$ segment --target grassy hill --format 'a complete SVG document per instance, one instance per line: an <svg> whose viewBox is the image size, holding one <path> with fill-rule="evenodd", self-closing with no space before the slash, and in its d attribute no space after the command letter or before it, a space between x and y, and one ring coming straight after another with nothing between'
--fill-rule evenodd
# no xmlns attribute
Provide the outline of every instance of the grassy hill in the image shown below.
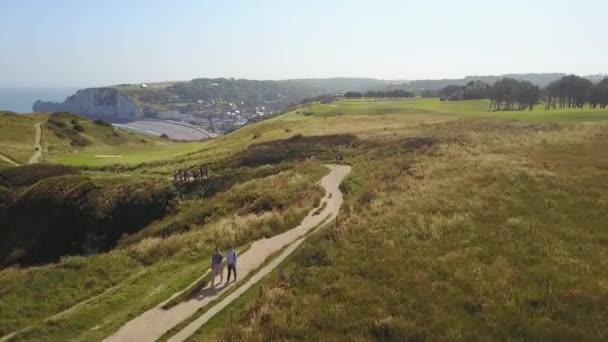
<svg viewBox="0 0 608 342"><path fill-rule="evenodd" d="M161 159L187 153L198 149L200 145L196 143L177 143L158 137L130 132L115 128L106 122L98 120L93 121L79 116L67 113L43 114L39 113L24 115L5 112L0 112L0 153L19 164L26 164L33 152L33 146L35 138L35 123L41 123L42 133L43 160L47 162L77 165L106 165L139 163L145 161ZM12 165L0 158L0 167Z"/></svg>
<svg viewBox="0 0 608 342"><path fill-rule="evenodd" d="M20 164L27 163L33 152L33 146L35 138L35 130L34 125L45 120L44 115L30 115L26 116L14 113L0 111L0 154L11 159L13 161ZM5 161L0 160L1 165L11 165Z"/></svg>
<svg viewBox="0 0 608 342"><path fill-rule="evenodd" d="M181 290L202 273L214 246L243 246L260 237L272 235L294 226L309 210L317 206L322 192L314 185L326 171L320 164L332 161L336 150L342 150L353 169L342 187L346 202L337 221L309 238L287 262L285 281L272 275L205 326L192 339L262 340L601 340L608 335L608 286L607 221L608 111L596 109L520 112L487 112L487 101L440 102L436 99L360 100L308 105L278 117L250 125L211 141L183 144L153 139L141 144L132 136L109 137L90 122L82 123L89 145L75 148L70 137L56 141L58 147L48 158L77 166L81 174L100 189L147 181L167 187L176 199L165 215L123 235L104 253L89 255L74 252L58 261L32 267L11 267L0 271L0 335L30 327L16 336L18 340L102 340L131 318ZM18 198L65 180L61 177L47 177L30 185L5 182L6 198ZM171 180L174 170L203 165L210 167L209 180L175 185ZM107 206L106 216L118 217L115 207ZM116 159L94 157L104 153L124 156ZM74 128L70 118L61 117L68 130ZM61 315L57 314L84 300L88 301Z"/></svg>

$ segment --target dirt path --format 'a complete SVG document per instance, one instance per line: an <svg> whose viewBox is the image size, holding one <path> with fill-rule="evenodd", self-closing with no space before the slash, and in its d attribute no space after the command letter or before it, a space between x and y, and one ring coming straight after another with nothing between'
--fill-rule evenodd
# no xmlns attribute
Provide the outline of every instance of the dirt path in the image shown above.
<svg viewBox="0 0 608 342"><path fill-rule="evenodd" d="M34 152L27 163L29 164L39 163L42 156L42 146L41 142L42 136L41 125L42 124L38 123L34 125L35 129L35 139L33 147ZM0 154L0 159L14 166L21 166L21 164L15 161L4 155Z"/></svg>
<svg viewBox="0 0 608 342"><path fill-rule="evenodd" d="M14 166L20 166L20 164L16 162L4 155L0 154L0 159Z"/></svg>
<svg viewBox="0 0 608 342"><path fill-rule="evenodd" d="M225 290L240 286L242 279L246 278L248 274L260 267L268 257L289 245L281 254L253 276L242 286L213 306L203 315L194 321L176 335L172 337L171 341L181 341L190 336L204 323L267 274L283 260L303 241L305 234L326 220L330 220L336 217L343 202L342 194L338 187L342 180L350 171L350 166L329 166L331 172L320 181L326 192L323 202L327 202L325 207L318 215L313 215L314 209L309 213L298 226L281 234L269 238L255 241L247 251L239 256L238 272L239 280L228 285L223 284L212 289L208 288L203 289L198 295L167 310L161 308L166 301L130 321L104 341L155 341L170 329L191 316L198 310L222 294Z"/></svg>
<svg viewBox="0 0 608 342"><path fill-rule="evenodd" d="M39 163L42 156L42 146L41 142L42 136L41 125L42 124L39 123L35 124L35 141L33 146L34 152L30 159L29 160L28 164L32 164Z"/></svg>

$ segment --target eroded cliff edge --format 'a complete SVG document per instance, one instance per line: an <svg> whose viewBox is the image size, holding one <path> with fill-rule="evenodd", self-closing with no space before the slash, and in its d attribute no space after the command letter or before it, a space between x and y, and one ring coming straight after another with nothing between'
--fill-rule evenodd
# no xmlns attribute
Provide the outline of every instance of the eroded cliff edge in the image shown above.
<svg viewBox="0 0 608 342"><path fill-rule="evenodd" d="M94 118L102 118L110 120L129 120L143 118L143 110L126 96L113 88L90 88L79 90L73 95L69 97L62 103L37 101L33 104L33 112L70 112Z"/></svg>

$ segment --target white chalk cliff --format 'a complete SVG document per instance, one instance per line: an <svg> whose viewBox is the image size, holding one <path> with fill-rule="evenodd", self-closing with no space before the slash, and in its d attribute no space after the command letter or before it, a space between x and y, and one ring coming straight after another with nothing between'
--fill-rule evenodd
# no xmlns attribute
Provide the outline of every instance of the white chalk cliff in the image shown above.
<svg viewBox="0 0 608 342"><path fill-rule="evenodd" d="M87 89L79 90L75 94L69 97L63 103L37 101L33 104L33 112L68 112L94 118L115 119L123 120L143 118L143 111L139 107L126 96L113 88L91 88Z"/></svg>

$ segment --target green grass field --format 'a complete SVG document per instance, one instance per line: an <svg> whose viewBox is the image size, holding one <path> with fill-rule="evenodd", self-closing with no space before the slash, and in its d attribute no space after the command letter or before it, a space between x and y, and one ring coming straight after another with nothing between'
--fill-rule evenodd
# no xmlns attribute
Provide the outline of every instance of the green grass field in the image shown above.
<svg viewBox="0 0 608 342"><path fill-rule="evenodd" d="M495 118L500 118L536 122L561 122L559 123L604 120L608 118L608 111L604 109L591 109L587 108L577 109L561 109L545 110L542 104L537 105L533 111L521 111L495 112L489 111L490 105L490 100L442 101L436 98L416 98L412 99L387 100L383 99L367 99L338 101L331 104L317 104L299 109L302 113L310 112L317 116L358 115L384 116L421 114L434 115L446 115L464 117Z"/></svg>
<svg viewBox="0 0 608 342"><path fill-rule="evenodd" d="M541 105L531 112L488 112L488 101L441 102L437 99L408 99L400 100L356 100L306 106L205 142L179 143L109 130L84 121L84 136L93 143L79 148L45 130L47 154L45 160L77 165L99 182L116 177L148 177L167 183L175 169L204 164L210 166L210 182L175 188L179 195L177 210L130 236L125 236L113 251L93 256L73 256L52 264L26 268L11 268L0 271L0 335L34 324L19 340L101 340L144 309L159 303L201 275L213 245L234 243L235 229L245 233L237 245L293 227L315 203L315 183L324 173L321 163L332 161L335 151L342 150L353 170L341 188L347 201L336 223L309 238L286 263L287 282L280 282L273 276L266 278L261 296L255 287L199 331L193 339L274 340L604 340L608 334L608 231L605 224L608 219L608 122L608 110L544 110ZM64 316L44 323L46 318L90 297L95 299ZM95 155L119 155L123 158L100 158ZM115 165L126 168L119 175Z"/></svg>

